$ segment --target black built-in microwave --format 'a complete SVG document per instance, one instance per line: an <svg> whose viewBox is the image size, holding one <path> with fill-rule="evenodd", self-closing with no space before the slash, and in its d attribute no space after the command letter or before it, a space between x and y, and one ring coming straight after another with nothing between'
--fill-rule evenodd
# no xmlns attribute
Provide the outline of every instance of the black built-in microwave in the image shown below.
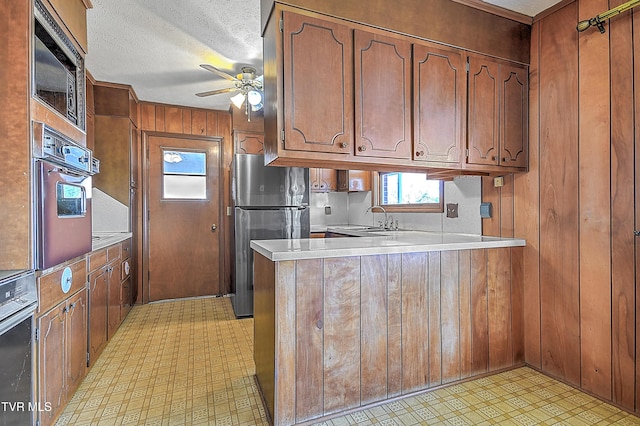
<svg viewBox="0 0 640 426"><path fill-rule="evenodd" d="M85 129L85 114L84 103L85 81L84 59L60 26L40 0L35 0L34 15L33 60L33 96L40 100L58 112L75 125L83 130Z"/></svg>

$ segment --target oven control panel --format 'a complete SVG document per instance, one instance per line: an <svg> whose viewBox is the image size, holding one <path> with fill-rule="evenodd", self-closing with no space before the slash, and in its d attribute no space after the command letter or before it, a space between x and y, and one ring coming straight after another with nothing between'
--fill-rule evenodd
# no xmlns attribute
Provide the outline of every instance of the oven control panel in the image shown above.
<svg viewBox="0 0 640 426"><path fill-rule="evenodd" d="M33 121L33 157L38 158L45 159L59 165L87 175L95 174L99 167L96 167L97 160L93 159L91 150L76 143L67 137L52 129L42 123Z"/></svg>
<svg viewBox="0 0 640 426"><path fill-rule="evenodd" d="M33 271L28 271L24 272L17 272L12 275L10 274L2 279L0 276L0 320L8 317L28 307L33 306L37 303L37 290L35 278Z"/></svg>

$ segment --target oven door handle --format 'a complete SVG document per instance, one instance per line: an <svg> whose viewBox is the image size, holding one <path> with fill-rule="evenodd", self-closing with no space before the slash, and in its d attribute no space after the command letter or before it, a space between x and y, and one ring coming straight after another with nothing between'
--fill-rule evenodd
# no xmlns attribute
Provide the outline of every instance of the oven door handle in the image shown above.
<svg viewBox="0 0 640 426"><path fill-rule="evenodd" d="M0 321L0 335L5 333L26 319L30 317L34 314L37 304L32 304L13 315L4 320Z"/></svg>
<svg viewBox="0 0 640 426"><path fill-rule="evenodd" d="M81 214L83 217L86 216L87 210L87 193L86 188L82 187L81 188L82 195L81 200Z"/></svg>

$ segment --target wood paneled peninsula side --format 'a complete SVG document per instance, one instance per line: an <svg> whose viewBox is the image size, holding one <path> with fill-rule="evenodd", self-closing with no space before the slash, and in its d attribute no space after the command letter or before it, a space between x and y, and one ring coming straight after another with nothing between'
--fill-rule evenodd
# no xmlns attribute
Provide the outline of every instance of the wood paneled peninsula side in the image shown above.
<svg viewBox="0 0 640 426"><path fill-rule="evenodd" d="M274 425L300 424L485 374L524 365L523 302L523 254L524 240L470 235L409 231L396 231L377 236L350 238L251 241L254 252L254 307L256 376Z"/></svg>

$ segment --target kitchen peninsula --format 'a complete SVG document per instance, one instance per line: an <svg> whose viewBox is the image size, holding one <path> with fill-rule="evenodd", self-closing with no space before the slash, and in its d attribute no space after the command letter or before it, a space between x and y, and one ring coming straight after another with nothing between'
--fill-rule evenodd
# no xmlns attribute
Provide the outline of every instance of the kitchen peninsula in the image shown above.
<svg viewBox="0 0 640 426"><path fill-rule="evenodd" d="M385 231L382 235L344 238L252 241L254 252L254 307L256 375L273 422L277 425L297 424L507 368L523 365L523 274L522 259L524 240L473 235L409 231Z"/></svg>

